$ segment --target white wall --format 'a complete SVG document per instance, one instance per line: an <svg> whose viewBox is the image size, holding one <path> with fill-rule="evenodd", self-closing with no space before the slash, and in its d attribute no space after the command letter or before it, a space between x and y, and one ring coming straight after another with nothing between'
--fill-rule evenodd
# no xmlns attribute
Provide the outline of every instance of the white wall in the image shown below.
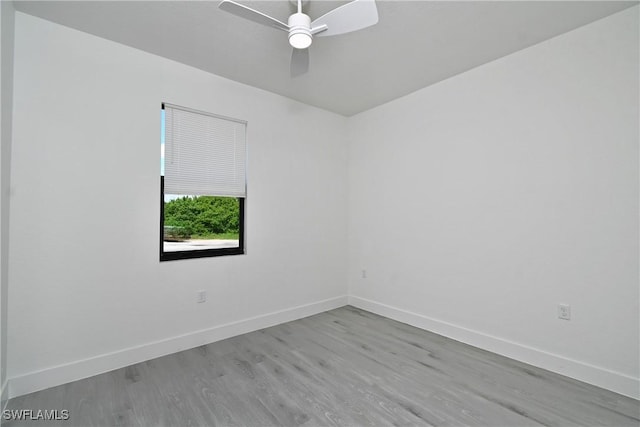
<svg viewBox="0 0 640 427"><path fill-rule="evenodd" d="M17 12L16 17L14 140L13 151L10 257L9 370L12 396L228 336L346 304L346 216L347 146L344 140L346 118L200 71L190 67ZM158 262L159 202L160 104L164 101L248 121L247 255L165 262ZM196 290L208 291L207 303L196 305Z"/></svg>
<svg viewBox="0 0 640 427"><path fill-rule="evenodd" d="M14 28L15 14L12 1L0 1L0 8L0 408L4 408L4 403L6 399L7 362L7 334L8 278L9 210L10 203L9 196L11 143L12 131L13 76Z"/></svg>
<svg viewBox="0 0 640 427"><path fill-rule="evenodd" d="M637 397L639 391L638 136L638 6L488 64L352 118L350 122L349 286L351 303L478 346ZM573 317L570 322L557 319L557 303L571 304ZM361 269L367 269L367 279L361 278Z"/></svg>

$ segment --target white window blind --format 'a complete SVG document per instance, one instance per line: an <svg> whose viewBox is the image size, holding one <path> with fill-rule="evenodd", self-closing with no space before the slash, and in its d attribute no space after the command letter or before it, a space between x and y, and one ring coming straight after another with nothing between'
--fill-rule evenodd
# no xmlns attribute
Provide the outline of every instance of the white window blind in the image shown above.
<svg viewBox="0 0 640 427"><path fill-rule="evenodd" d="M164 193L182 195L207 195L241 197L246 197L246 122L217 116L167 104L164 104L165 114L165 136Z"/></svg>

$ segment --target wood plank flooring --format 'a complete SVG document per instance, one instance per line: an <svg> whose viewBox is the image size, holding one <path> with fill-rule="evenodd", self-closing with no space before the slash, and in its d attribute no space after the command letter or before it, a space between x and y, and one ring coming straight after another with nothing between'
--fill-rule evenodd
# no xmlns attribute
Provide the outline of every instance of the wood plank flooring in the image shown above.
<svg viewBox="0 0 640 427"><path fill-rule="evenodd" d="M638 401L436 335L371 313L348 306L313 316L156 359L10 400L7 409L67 409L71 413L68 421L3 421L3 426L256 426L610 426L640 426L640 407Z"/></svg>

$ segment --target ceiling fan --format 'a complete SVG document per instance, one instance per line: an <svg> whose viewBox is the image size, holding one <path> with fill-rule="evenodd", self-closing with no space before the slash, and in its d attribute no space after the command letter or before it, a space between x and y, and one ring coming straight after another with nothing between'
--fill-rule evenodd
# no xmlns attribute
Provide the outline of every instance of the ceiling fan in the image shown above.
<svg viewBox="0 0 640 427"><path fill-rule="evenodd" d="M231 0L223 0L219 5L220 9L238 16L288 33L289 44L293 47L291 66L291 74L295 76L305 73L308 69L308 48L312 44L313 36L332 36L356 31L373 25L378 22L378 15L375 0L354 0L328 12L311 22L310 17L302 12L302 0L297 0L297 12L289 16L287 24L258 11Z"/></svg>

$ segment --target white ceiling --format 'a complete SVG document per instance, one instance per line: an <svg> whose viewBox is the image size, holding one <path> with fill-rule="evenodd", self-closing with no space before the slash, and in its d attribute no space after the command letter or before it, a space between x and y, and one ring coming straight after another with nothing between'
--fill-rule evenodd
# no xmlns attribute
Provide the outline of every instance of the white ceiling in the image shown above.
<svg viewBox="0 0 640 427"><path fill-rule="evenodd" d="M15 1L17 10L178 61L227 78L276 93L305 103L348 116L361 112L447 78L637 4L637 1L494 1L418 1L378 0L379 23L373 27L341 36L316 38L310 49L310 69L307 74L291 78L289 67L291 50L285 33L247 21L219 10L215 1ZM294 7L287 1L239 1L285 22ZM304 10L313 19L346 2L312 0Z"/></svg>

